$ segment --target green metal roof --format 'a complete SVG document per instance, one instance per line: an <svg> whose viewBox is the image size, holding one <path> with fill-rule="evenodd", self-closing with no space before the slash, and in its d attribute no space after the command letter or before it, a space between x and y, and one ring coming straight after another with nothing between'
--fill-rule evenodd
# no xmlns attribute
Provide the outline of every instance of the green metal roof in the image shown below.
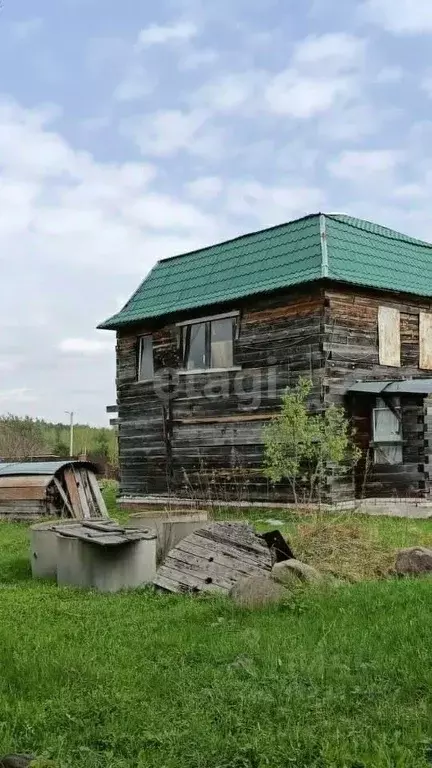
<svg viewBox="0 0 432 768"><path fill-rule="evenodd" d="M121 311L98 327L106 329L114 329L144 320L223 302L229 302L251 295L327 278L354 284L427 296L432 296L432 245L401 234L382 226L340 214L321 214L317 213L273 228L249 234L197 251L158 262Z"/></svg>

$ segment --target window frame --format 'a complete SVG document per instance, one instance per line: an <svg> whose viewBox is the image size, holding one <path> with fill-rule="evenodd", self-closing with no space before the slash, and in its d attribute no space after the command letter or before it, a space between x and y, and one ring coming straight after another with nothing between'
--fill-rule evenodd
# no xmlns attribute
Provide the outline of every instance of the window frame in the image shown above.
<svg viewBox="0 0 432 768"><path fill-rule="evenodd" d="M402 411L400 399L396 398L389 401L378 397L372 411L372 444L374 451L374 465L386 464L397 466L403 463L403 450ZM398 430L392 435L389 434L381 438L377 428L377 419L378 413L386 413L391 412L398 423ZM400 448L400 461L391 462L383 460L385 456L385 449Z"/></svg>
<svg viewBox="0 0 432 768"><path fill-rule="evenodd" d="M242 370L239 366L232 365L225 367L211 367L211 323L221 320L228 319L232 319L236 321L233 329L232 346L233 344L233 359L234 357L234 342L239 336L239 324L240 312L237 310L219 314L205 316L183 321L176 323L178 330L179 338L178 342L181 355L181 367L178 373L184 375L209 373L214 372L222 372L232 370ZM183 329L194 325L205 325L205 354L206 360L209 364L202 368L193 368L189 369L185 367L185 354L183 336Z"/></svg>
<svg viewBox="0 0 432 768"><path fill-rule="evenodd" d="M137 382L141 383L146 382L153 381L155 376L154 358L153 347L153 334L149 333L143 333L145 334L140 334L137 338L138 345L137 350ZM141 377L142 358L143 352L143 345L144 339L150 339L151 343L152 365L152 376Z"/></svg>

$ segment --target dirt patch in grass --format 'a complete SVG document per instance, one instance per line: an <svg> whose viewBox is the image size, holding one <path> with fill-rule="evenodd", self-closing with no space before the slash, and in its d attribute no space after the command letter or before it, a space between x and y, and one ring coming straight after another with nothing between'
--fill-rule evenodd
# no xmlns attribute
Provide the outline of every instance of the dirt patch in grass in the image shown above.
<svg viewBox="0 0 432 768"><path fill-rule="evenodd" d="M387 546L374 535L374 531L355 521L346 521L340 522L322 520L298 525L290 537L298 558L313 565L323 572L330 572L337 576L354 582L365 580L387 577L393 573L395 550Z"/></svg>

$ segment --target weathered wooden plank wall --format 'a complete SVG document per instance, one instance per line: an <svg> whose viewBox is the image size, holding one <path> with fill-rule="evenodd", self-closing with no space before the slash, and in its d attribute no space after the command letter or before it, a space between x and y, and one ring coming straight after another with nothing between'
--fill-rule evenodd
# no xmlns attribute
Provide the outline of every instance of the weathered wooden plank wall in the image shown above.
<svg viewBox="0 0 432 768"><path fill-rule="evenodd" d="M240 310L239 334L234 343L234 366L242 370L179 375L178 330L174 323L161 328L148 326L119 334L117 345L117 375L121 492L126 495L157 494L170 490L178 495L191 496L249 498L286 498L286 487L273 491L262 473L263 427L278 409L283 391L303 374L314 381L310 407L321 408L323 357L321 341L323 296L319 288L251 299L234 307ZM136 381L137 337L146 332L152 332L156 382ZM222 312L223 308L216 307L209 311L204 309L197 312L195 317Z"/></svg>
<svg viewBox="0 0 432 768"><path fill-rule="evenodd" d="M311 408L320 409L332 403L344 404L348 386L358 380L431 377L431 371L419 368L419 315L432 312L432 302L418 298L333 284L283 292L263 297L252 297L235 305L207 308L175 318L176 322L235 309L240 311L239 335L234 344L234 366L242 370L182 375L178 373L180 366L178 330L174 322L138 327L119 333L117 347L118 422L121 474L121 492L126 495L160 494L169 491L177 495L206 497L287 500L289 490L282 485L275 490L262 475L262 428L278 409L283 391L303 374L313 380ZM365 476L366 460L371 440L371 413L376 398L362 397L354 400L352 417L363 452L355 477L336 482L329 476L328 497L336 500L353 497L355 487L357 495L415 495L425 491L425 468L423 398L405 399L402 410L404 449L403 464L393 468L372 464ZM400 367L380 365L378 331L381 306L396 310L400 317ZM152 333L156 382L137 382L137 338L144 333Z"/></svg>
<svg viewBox="0 0 432 768"><path fill-rule="evenodd" d="M432 304L429 300L376 291L343 287L330 287L325 292L325 334L326 366L324 384L324 403L344 403L344 394L348 386L355 381L418 378L432 378L432 371L420 369L419 318L421 312L432 312ZM357 496L418 496L426 492L424 433L424 409L422 396L404 396L401 400L403 451L403 464L393 466L373 464L373 456L370 452L372 437L371 414L376 398L363 395L352 399L350 405L353 423L362 452L362 458L356 470L355 484ZM400 314L400 367L380 365L378 331L380 309L383 306L398 310ZM350 488L344 483L334 487L333 499L350 498Z"/></svg>

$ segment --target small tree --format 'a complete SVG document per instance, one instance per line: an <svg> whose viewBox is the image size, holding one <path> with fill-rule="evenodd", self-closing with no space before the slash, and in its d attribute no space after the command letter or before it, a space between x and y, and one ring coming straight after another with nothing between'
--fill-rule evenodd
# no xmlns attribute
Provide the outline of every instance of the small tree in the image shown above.
<svg viewBox="0 0 432 768"><path fill-rule="evenodd" d="M350 470L359 459L360 451L353 443L353 432L342 408L332 405L322 414L309 414L307 400L312 387L312 381L301 378L294 389L286 391L283 396L281 412L264 430L264 472L274 483L284 479L288 480L292 490L294 502L298 504L298 493L299 481L306 483L309 489L309 501L316 497L320 501L328 469L332 469L333 475L342 474Z"/></svg>

